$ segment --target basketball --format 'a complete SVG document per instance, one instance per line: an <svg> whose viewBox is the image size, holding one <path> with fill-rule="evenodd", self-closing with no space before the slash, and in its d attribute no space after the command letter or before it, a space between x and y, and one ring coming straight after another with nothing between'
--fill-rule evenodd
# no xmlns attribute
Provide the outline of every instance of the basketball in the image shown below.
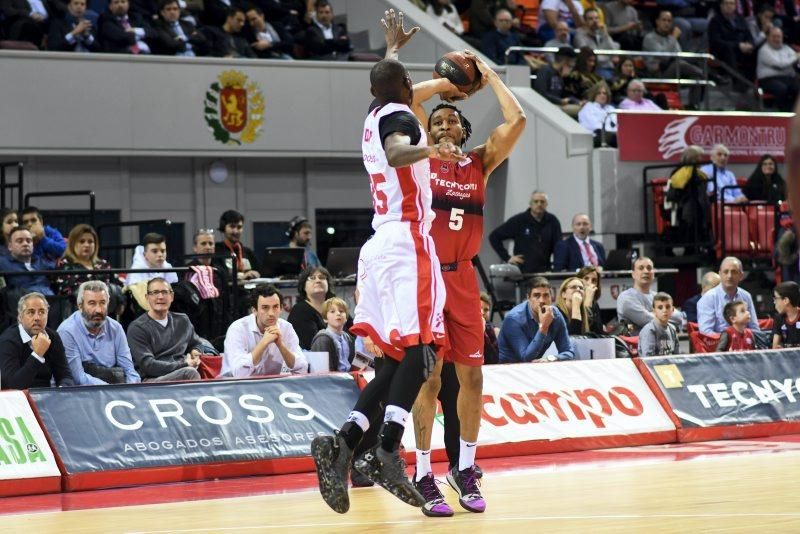
<svg viewBox="0 0 800 534"><path fill-rule="evenodd" d="M434 69L434 78L444 77L451 81L458 89L465 93L470 94L477 89L481 79L481 75L474 60L467 57L462 53L457 51L452 51L441 57L437 62Z"/></svg>

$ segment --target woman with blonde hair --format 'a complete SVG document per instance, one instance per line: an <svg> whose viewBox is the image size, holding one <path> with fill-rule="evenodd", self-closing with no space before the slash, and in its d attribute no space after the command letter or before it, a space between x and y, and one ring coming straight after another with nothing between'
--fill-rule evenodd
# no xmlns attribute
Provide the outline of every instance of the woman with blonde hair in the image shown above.
<svg viewBox="0 0 800 534"><path fill-rule="evenodd" d="M601 269L595 266L584 266L575 275L584 282L584 305L589 312L590 331L601 335L605 333L599 302L601 295L601 287L600 283Z"/></svg>
<svg viewBox="0 0 800 534"><path fill-rule="evenodd" d="M568 322L568 335L580 335L590 332L589 315L589 311L584 304L585 283L580 278L574 276L566 279L561 285L559 289L556 302L557 306Z"/></svg>
<svg viewBox="0 0 800 534"><path fill-rule="evenodd" d="M63 257L59 262L57 268L72 273L59 276L55 283L59 290L60 294L71 296L75 295L80 284L89 280L99 280L109 284L122 285L115 275L107 273L91 273L91 271L100 271L110 269L112 265L107 261L98 257L99 241L97 233L93 227L87 224L78 224L69 232L67 247Z"/></svg>

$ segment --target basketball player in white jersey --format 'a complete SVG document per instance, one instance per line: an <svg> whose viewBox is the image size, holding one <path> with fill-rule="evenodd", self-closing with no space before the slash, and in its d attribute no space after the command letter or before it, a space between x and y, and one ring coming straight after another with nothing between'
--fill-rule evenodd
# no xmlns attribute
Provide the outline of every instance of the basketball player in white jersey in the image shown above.
<svg viewBox="0 0 800 534"><path fill-rule="evenodd" d="M413 98L413 87L406 68L396 59L398 50L419 30L404 31L401 12L398 16L390 9L382 20L387 40L387 58L377 63L370 72L371 91L375 99L366 119L362 139L363 160L369 175L375 213L372 224L376 234L362 248L359 259L357 286L361 298L356 308L352 333L369 337L387 356L379 372L362 392L347 421L335 435L315 438L311 446L323 499L335 512L344 513L349 510L348 481L353 452L374 418L380 415L382 401L387 405L378 443L354 463L357 470L411 506L422 506L425 501L406 477L405 464L398 451L406 420L421 387L435 366L436 351L446 347L443 325L444 288L439 264L429 230L432 218L429 157L456 162L465 159L459 148L450 142L429 146L426 133L410 109Z"/></svg>

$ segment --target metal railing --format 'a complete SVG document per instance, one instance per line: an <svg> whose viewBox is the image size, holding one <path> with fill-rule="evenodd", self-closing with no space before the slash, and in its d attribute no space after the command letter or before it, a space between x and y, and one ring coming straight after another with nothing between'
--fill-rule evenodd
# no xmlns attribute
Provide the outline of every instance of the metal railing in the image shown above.
<svg viewBox="0 0 800 534"><path fill-rule="evenodd" d="M16 189L17 191L17 208L20 209L23 205L23 191L24 169L24 164L18 160L11 162L0 162L0 206L5 207L13 207L6 203L6 191ZM17 181L14 183L7 183L7 169L14 167L17 169Z"/></svg>
<svg viewBox="0 0 800 534"><path fill-rule="evenodd" d="M24 197L24 206L26 207L30 205L30 198L60 197L77 196L89 196L89 224L93 227L95 226L96 218L96 204L95 193L90 190L69 190L65 191L41 192L28 193Z"/></svg>

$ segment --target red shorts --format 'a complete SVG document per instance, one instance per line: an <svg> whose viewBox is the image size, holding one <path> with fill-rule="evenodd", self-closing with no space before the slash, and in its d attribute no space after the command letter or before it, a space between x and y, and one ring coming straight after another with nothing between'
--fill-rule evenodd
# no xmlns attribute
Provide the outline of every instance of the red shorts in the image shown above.
<svg viewBox="0 0 800 534"><path fill-rule="evenodd" d="M449 342L449 348L443 357L446 362L456 362L469 366L482 366L484 361L484 326L480 306L480 291L475 270L470 261L463 261L458 263L457 270L442 272L446 293L444 312L445 331Z"/></svg>

